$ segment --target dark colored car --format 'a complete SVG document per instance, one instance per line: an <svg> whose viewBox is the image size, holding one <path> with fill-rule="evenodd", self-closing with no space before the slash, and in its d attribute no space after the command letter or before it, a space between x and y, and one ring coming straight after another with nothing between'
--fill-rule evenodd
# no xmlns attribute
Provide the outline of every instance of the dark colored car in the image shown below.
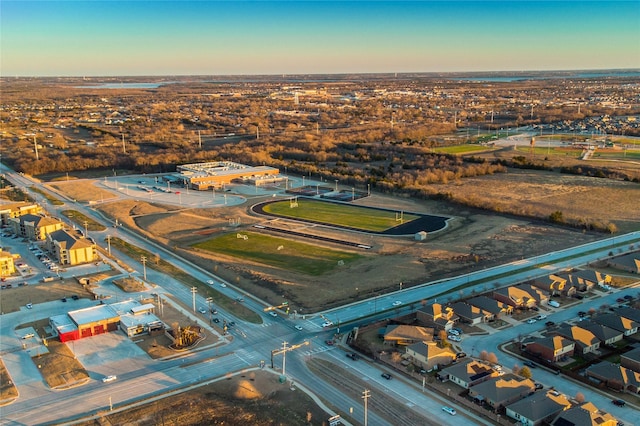
<svg viewBox="0 0 640 426"><path fill-rule="evenodd" d="M67 302L67 301L66 297L64 297L60 300L63 302Z"/></svg>
<svg viewBox="0 0 640 426"><path fill-rule="evenodd" d="M468 355L467 354L463 352L460 352L456 354L456 357L457 359L464 358Z"/></svg>
<svg viewBox="0 0 640 426"><path fill-rule="evenodd" d="M219 323L221 321L217 318L218 317L214 318L211 320L215 323Z"/></svg>
<svg viewBox="0 0 640 426"><path fill-rule="evenodd" d="M72 298L74 300L78 300L79 298L79 296L77 295L73 295Z"/></svg>
<svg viewBox="0 0 640 426"><path fill-rule="evenodd" d="M382 373L381 376L382 377L388 380L392 379L391 378L391 375L387 373Z"/></svg>
<svg viewBox="0 0 640 426"><path fill-rule="evenodd" d="M543 389L544 387L543 385L539 383L535 383L535 389L538 390Z"/></svg>
<svg viewBox="0 0 640 426"><path fill-rule="evenodd" d="M358 354L354 353L347 353L347 357L350 358L355 361L356 360L360 359L359 358Z"/></svg>
<svg viewBox="0 0 640 426"><path fill-rule="evenodd" d="M528 361L528 360L523 362L524 365L530 368L536 368L536 363L535 365L532 361Z"/></svg>
<svg viewBox="0 0 640 426"><path fill-rule="evenodd" d="M326 340L325 342L328 346L332 346L334 345L334 341L332 340Z"/></svg>
<svg viewBox="0 0 640 426"><path fill-rule="evenodd" d="M587 315L587 313L583 311L579 311L578 314L579 317L583 317Z"/></svg>
<svg viewBox="0 0 640 426"><path fill-rule="evenodd" d="M623 298L630 301L631 300L633 300L633 296L629 295L625 295Z"/></svg>
<svg viewBox="0 0 640 426"><path fill-rule="evenodd" d="M555 325L555 322L551 321L548 321L544 324L548 327L551 327Z"/></svg>
<svg viewBox="0 0 640 426"><path fill-rule="evenodd" d="M616 400L612 400L612 403L617 406L623 406L627 403L623 400L617 399Z"/></svg>

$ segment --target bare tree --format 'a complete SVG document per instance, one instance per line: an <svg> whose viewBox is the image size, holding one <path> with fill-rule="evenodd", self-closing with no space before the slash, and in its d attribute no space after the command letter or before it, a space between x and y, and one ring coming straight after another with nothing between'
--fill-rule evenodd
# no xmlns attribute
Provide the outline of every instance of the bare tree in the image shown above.
<svg viewBox="0 0 640 426"><path fill-rule="evenodd" d="M583 393L579 392L577 392L574 398L578 403L582 403L585 402L586 399Z"/></svg>
<svg viewBox="0 0 640 426"><path fill-rule="evenodd" d="M492 352L488 354L487 361L493 364L497 364L498 363L498 359L494 352Z"/></svg>

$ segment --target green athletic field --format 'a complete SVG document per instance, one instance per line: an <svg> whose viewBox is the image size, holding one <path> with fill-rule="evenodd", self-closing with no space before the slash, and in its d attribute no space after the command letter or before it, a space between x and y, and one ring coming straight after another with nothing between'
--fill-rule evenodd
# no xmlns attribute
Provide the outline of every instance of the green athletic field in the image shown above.
<svg viewBox="0 0 640 426"><path fill-rule="evenodd" d="M403 222L399 222L400 212L364 208L358 206L319 201L302 198L297 199L298 206L291 208L291 200L273 202L262 206L265 213L296 219L315 221L328 224L359 229L364 231L381 232L404 223L410 222L419 218L419 216L408 214L402 214Z"/></svg>
<svg viewBox="0 0 640 426"><path fill-rule="evenodd" d="M196 248L237 258L249 260L279 268L295 271L315 276L321 275L341 266L341 260L345 265L364 257L357 254L339 251L266 235L249 232L238 232L224 235L192 245Z"/></svg>

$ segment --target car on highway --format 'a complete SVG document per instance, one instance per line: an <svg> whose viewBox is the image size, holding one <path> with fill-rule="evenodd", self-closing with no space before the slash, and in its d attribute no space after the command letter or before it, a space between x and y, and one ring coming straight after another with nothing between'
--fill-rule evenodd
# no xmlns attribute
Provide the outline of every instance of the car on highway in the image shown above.
<svg viewBox="0 0 640 426"><path fill-rule="evenodd" d="M529 360L523 362L524 365L530 368L536 368L536 364L531 361L527 361Z"/></svg>
<svg viewBox="0 0 640 426"><path fill-rule="evenodd" d="M528 324L532 324L536 322L536 319L535 318L531 318L526 321Z"/></svg>
<svg viewBox="0 0 640 426"><path fill-rule="evenodd" d="M391 378L391 375L388 373L382 373L381 376L382 377L388 380L392 379Z"/></svg>
<svg viewBox="0 0 640 426"><path fill-rule="evenodd" d="M354 352L350 353L347 353L346 356L354 361L359 359L359 355Z"/></svg>
<svg viewBox="0 0 640 426"><path fill-rule="evenodd" d="M294 328L299 331L303 331L303 327L299 325L295 325Z"/></svg>
<svg viewBox="0 0 640 426"><path fill-rule="evenodd" d="M269 315L275 318L279 316L278 315L275 311L271 311L270 310Z"/></svg>
<svg viewBox="0 0 640 426"><path fill-rule="evenodd" d="M400 301L394 301L392 305L394 306L398 306L402 305L402 302Z"/></svg>
<svg viewBox="0 0 640 426"><path fill-rule="evenodd" d="M537 320L542 320L547 318L547 315L543 314L541 314L537 316L536 319Z"/></svg>
<svg viewBox="0 0 640 426"><path fill-rule="evenodd" d="M103 377L102 380L105 383L113 381L114 381L118 378L114 375L110 375Z"/></svg>
<svg viewBox="0 0 640 426"><path fill-rule="evenodd" d="M207 310L203 307L201 307L197 310L202 314L206 314L207 312Z"/></svg>
<svg viewBox="0 0 640 426"><path fill-rule="evenodd" d="M79 296L77 295L72 295L72 299L75 300L79 300Z"/></svg>
<svg viewBox="0 0 640 426"><path fill-rule="evenodd" d="M578 314L579 317L583 317L587 315L587 313L583 311L579 311Z"/></svg>
<svg viewBox="0 0 640 426"><path fill-rule="evenodd" d="M64 298L61 298L62 303L63 302L67 302L67 301L66 297L62 297Z"/></svg>
<svg viewBox="0 0 640 426"><path fill-rule="evenodd" d="M32 303L27 303L26 306L27 309L32 309L33 306Z"/></svg>
<svg viewBox="0 0 640 426"><path fill-rule="evenodd" d="M211 320L215 323L219 323L221 321L217 318L218 317L214 318Z"/></svg>
<svg viewBox="0 0 640 426"><path fill-rule="evenodd" d="M547 321L546 323L545 321L545 325L548 327L551 327L555 325L555 322L551 321Z"/></svg>
<svg viewBox="0 0 640 426"><path fill-rule="evenodd" d="M333 322L329 321L325 321L322 325L322 327L329 327L333 326Z"/></svg>
<svg viewBox="0 0 640 426"><path fill-rule="evenodd" d="M444 411L451 415L456 415L456 413L455 409L452 408L447 406L443 406L442 409Z"/></svg>
<svg viewBox="0 0 640 426"><path fill-rule="evenodd" d="M626 300L630 301L633 300L633 296L629 295L625 295L623 298Z"/></svg>
<svg viewBox="0 0 640 426"><path fill-rule="evenodd" d="M207 280L207 284L212 285L214 285L214 281L212 280Z"/></svg>
<svg viewBox="0 0 640 426"><path fill-rule="evenodd" d="M619 399L616 399L612 400L612 403L617 406L625 406L626 402L623 400Z"/></svg>
<svg viewBox="0 0 640 426"><path fill-rule="evenodd" d="M334 341L332 340L326 340L325 343L326 344L329 346L333 346L334 345Z"/></svg>
<svg viewBox="0 0 640 426"><path fill-rule="evenodd" d="M211 308L211 312L213 315L217 315L218 313L217 309L213 308Z"/></svg>
<svg viewBox="0 0 640 426"><path fill-rule="evenodd" d="M220 285L220 287L226 288L227 287L226 284L221 282Z"/></svg>

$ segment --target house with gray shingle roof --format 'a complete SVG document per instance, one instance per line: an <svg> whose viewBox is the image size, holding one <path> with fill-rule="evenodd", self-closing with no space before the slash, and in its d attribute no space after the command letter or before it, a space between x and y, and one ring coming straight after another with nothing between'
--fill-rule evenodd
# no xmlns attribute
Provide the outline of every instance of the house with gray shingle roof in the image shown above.
<svg viewBox="0 0 640 426"><path fill-rule="evenodd" d="M467 303L471 305L479 308L486 312L490 313L492 315L492 319L496 319L501 317L504 315L512 315L513 307L507 304L485 296L479 296L467 300Z"/></svg>
<svg viewBox="0 0 640 426"><path fill-rule="evenodd" d="M558 335L554 336L539 338L535 338L530 342L524 344L527 352L531 353L551 362L556 362L566 356L572 356L575 349L575 343L571 340Z"/></svg>
<svg viewBox="0 0 640 426"><path fill-rule="evenodd" d="M456 358L456 354L449 346L441 348L437 342L417 342L406 347L406 355L415 363L419 365L426 370L430 370L435 366L443 366L451 364Z"/></svg>
<svg viewBox="0 0 640 426"><path fill-rule="evenodd" d="M493 315L489 312L487 312L475 306L473 306L464 302L455 302L450 305L451 307L462 322L474 325L485 322L489 321Z"/></svg>
<svg viewBox="0 0 640 426"><path fill-rule="evenodd" d="M551 426L617 426L617 419L609 413L603 411L599 409L591 402L586 402L579 406L575 406L567 410L563 411L551 422Z"/></svg>
<svg viewBox="0 0 640 426"><path fill-rule="evenodd" d="M590 331L601 341L601 345L612 345L617 342L623 339L624 334L622 332L592 321L580 321L580 327Z"/></svg>
<svg viewBox="0 0 640 426"><path fill-rule="evenodd" d="M530 308L537 305L537 299L531 295L531 293L514 286L510 286L498 289L497 289L492 292L492 297L500 302L505 303L516 308Z"/></svg>
<svg viewBox="0 0 640 426"><path fill-rule="evenodd" d="M608 361L604 361L589 367L585 370L586 376L599 380L611 388L619 391L623 390L630 393L636 394L640 394L640 373L634 371Z"/></svg>
<svg viewBox="0 0 640 426"><path fill-rule="evenodd" d="M640 323L621 316L616 313L602 313L593 316L591 320L597 323L608 327L621 332L626 336L629 336L637 333Z"/></svg>
<svg viewBox="0 0 640 426"><path fill-rule="evenodd" d="M637 274L640 273L640 252L636 252L608 259L607 262L608 266Z"/></svg>
<svg viewBox="0 0 640 426"><path fill-rule="evenodd" d="M637 348L620 355L620 365L636 372L640 372L640 347Z"/></svg>
<svg viewBox="0 0 640 426"><path fill-rule="evenodd" d="M549 292L545 291L538 287L525 283L514 286L518 289L520 289L526 292L536 301L536 305L541 306L547 304L549 300Z"/></svg>
<svg viewBox="0 0 640 426"><path fill-rule="evenodd" d="M542 424L546 421L550 421L563 411L571 408L571 403L566 396L555 391L550 391L544 392L537 392L530 396L506 406L506 415L525 426L537 426Z"/></svg>
<svg viewBox="0 0 640 426"><path fill-rule="evenodd" d="M390 325L386 327L384 335L384 344L401 345L410 345L417 342L428 341L433 341L433 336L434 330L433 328L405 325Z"/></svg>
<svg viewBox="0 0 640 426"><path fill-rule="evenodd" d="M553 333L564 337L575 342L575 352L583 355L589 353L597 353L600 346L600 340L590 331L578 326L566 324L563 324L553 331Z"/></svg>
<svg viewBox="0 0 640 426"><path fill-rule="evenodd" d="M474 360L469 359L465 361L457 364L454 364L442 370L438 373L438 377L442 380L448 380L453 382L466 389L500 375L501 374L488 365Z"/></svg>
<svg viewBox="0 0 640 426"><path fill-rule="evenodd" d="M433 325L438 330L442 330L449 331L459 319L451 307L436 303L431 304L427 304L416 311L416 315L419 321L424 324L429 326Z"/></svg>
<svg viewBox="0 0 640 426"><path fill-rule="evenodd" d="M535 391L535 384L531 379L527 379L511 374L491 379L473 386L469 389L469 396L478 401L481 401L491 407L497 412L503 407L516 401L526 396Z"/></svg>

